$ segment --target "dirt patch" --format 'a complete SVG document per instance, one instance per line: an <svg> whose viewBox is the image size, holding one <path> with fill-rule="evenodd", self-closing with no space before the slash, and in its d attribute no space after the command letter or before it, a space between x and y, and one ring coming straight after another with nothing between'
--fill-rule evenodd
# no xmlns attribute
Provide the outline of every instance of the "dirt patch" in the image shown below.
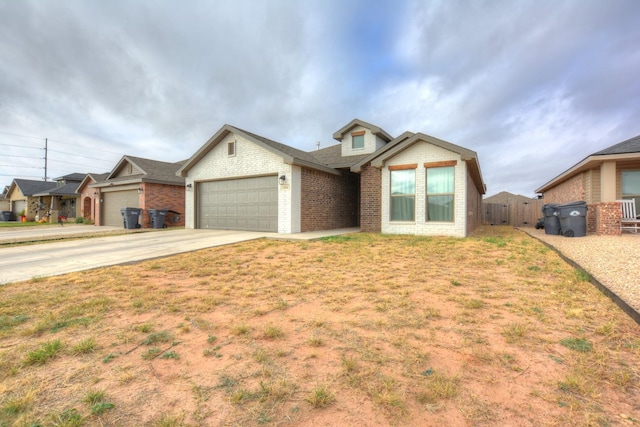
<svg viewBox="0 0 640 427"><path fill-rule="evenodd" d="M12 284L0 288L0 425L292 425L305 426L470 425L638 425L640 421L640 328L550 250L522 232L494 226L465 239L355 234L314 242L255 241L131 265Z"/></svg>

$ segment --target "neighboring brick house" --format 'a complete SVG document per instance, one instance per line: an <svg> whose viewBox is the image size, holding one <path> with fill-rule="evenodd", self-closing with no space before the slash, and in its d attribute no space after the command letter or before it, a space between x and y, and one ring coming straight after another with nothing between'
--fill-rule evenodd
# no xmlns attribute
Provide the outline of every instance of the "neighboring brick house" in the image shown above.
<svg viewBox="0 0 640 427"><path fill-rule="evenodd" d="M317 151L305 152L226 124L215 134L183 165L178 174L186 179L185 219L187 228L239 229L291 233L351 227L359 227L364 231L410 234L466 236L482 222L481 202L485 190L476 153L469 150L424 134L406 132L395 139L381 128L355 118L332 136L341 143Z"/></svg>
<svg viewBox="0 0 640 427"><path fill-rule="evenodd" d="M85 202L89 197L92 206L95 225L123 226L121 208L129 207L142 209L142 213L139 219L140 224L145 228L150 226L149 209L165 209L176 213L167 217L166 226L184 226L185 186L184 178L177 176L176 172L181 166L183 162L171 163L124 155L105 179L94 177L95 183L84 183L81 189L83 198L82 205L85 206Z"/></svg>
<svg viewBox="0 0 640 427"><path fill-rule="evenodd" d="M96 212L99 207L99 196L100 194L98 190L89 186L91 185L106 180L109 175L109 172L100 174L92 173L87 174L82 182L78 186L77 191L80 196L79 198L80 214L85 220L96 222Z"/></svg>
<svg viewBox="0 0 640 427"><path fill-rule="evenodd" d="M581 200L587 202L587 231L591 233L614 235L620 234L620 224L621 212L619 204L615 200L628 199L635 200L636 210L640 210L640 135L592 154L554 178L535 191L542 194L545 203L562 203Z"/></svg>

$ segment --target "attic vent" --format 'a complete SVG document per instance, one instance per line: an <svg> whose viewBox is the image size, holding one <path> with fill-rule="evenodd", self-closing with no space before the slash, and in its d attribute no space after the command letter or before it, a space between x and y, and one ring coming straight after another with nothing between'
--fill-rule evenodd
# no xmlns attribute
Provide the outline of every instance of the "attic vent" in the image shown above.
<svg viewBox="0 0 640 427"><path fill-rule="evenodd" d="M229 141L227 144L227 146L228 156L231 157L236 155L236 142L234 141Z"/></svg>

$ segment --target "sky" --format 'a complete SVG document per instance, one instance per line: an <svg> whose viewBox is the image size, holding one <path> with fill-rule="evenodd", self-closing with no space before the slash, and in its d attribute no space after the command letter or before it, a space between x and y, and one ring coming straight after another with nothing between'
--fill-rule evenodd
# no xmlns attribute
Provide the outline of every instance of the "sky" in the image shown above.
<svg viewBox="0 0 640 427"><path fill-rule="evenodd" d="M44 179L45 139L49 179L75 172L109 172L125 154L175 163L190 157L226 123L305 151L336 144L331 135L355 118L380 126L394 137L406 131L425 133L477 152L488 196L503 191L534 197L537 188L592 153L640 134L640 1L634 0L232 0L46 0L0 0L0 185L9 185L13 178Z"/></svg>

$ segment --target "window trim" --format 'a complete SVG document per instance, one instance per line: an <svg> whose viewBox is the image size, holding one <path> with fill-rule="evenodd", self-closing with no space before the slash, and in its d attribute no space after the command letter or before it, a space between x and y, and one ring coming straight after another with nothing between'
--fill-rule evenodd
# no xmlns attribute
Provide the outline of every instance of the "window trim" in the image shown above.
<svg viewBox="0 0 640 427"><path fill-rule="evenodd" d="M407 164L405 165L398 165L388 166L389 174L389 222L397 224L416 224L416 208L417 190L416 186L417 182L417 164ZM393 198L406 198L411 196L405 194L393 196L392 189L393 181L392 176L394 171L403 171L405 170L414 170L414 192L412 196L414 201L413 206L413 219L409 220L395 220L392 218Z"/></svg>
<svg viewBox="0 0 640 427"><path fill-rule="evenodd" d="M365 138L364 138L366 131L361 131L351 132L351 149L354 150L363 150L365 147ZM355 147L354 144L354 137L356 137L357 136L362 136L362 146L360 147Z"/></svg>
<svg viewBox="0 0 640 427"><path fill-rule="evenodd" d="M236 141L234 140L232 141L228 141L227 144L227 157L235 157L236 155Z"/></svg>
<svg viewBox="0 0 640 427"><path fill-rule="evenodd" d="M455 199L456 185L455 166L457 165L457 161L453 160L454 161L449 161L425 163L425 191L424 189L425 197L425 215L424 219L425 223L443 223L450 224L455 223L455 218L456 206ZM453 193L428 193L428 169L437 169L440 168L453 168ZM429 196L452 196L452 219L440 221L429 219Z"/></svg>

